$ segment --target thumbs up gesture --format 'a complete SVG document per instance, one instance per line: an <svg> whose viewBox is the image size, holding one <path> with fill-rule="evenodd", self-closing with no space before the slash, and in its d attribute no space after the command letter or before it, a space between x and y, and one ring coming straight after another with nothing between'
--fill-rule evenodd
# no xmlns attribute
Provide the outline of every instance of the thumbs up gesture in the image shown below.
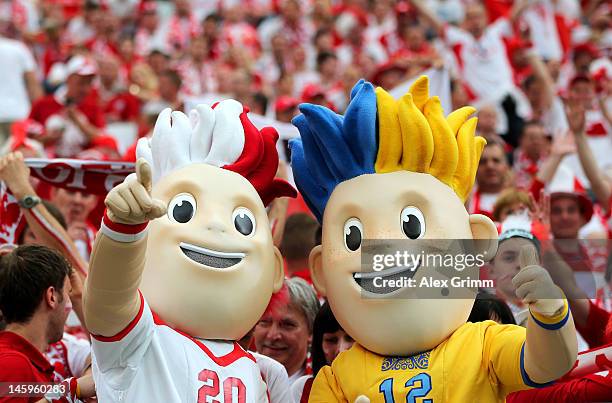
<svg viewBox="0 0 612 403"><path fill-rule="evenodd" d="M136 173L128 176L122 183L111 190L104 201L107 208L107 216L112 221L118 223L135 225L140 224L159 217L165 214L166 210L165 204L159 200L153 199L151 195L152 185L152 171L150 165L142 158L136 162Z"/></svg>
<svg viewBox="0 0 612 403"><path fill-rule="evenodd" d="M529 309L544 316L551 317L559 314L564 307L564 301L565 297L560 288L555 285L548 271L539 265L539 261L536 249L532 243L523 247L520 252L520 271L512 280L515 290L516 295L525 303L529 305Z"/></svg>

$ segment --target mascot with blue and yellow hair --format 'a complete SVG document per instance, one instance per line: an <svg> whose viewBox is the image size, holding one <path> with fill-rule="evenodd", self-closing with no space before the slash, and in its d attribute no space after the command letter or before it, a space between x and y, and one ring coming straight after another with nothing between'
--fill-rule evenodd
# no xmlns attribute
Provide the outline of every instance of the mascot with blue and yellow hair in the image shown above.
<svg viewBox="0 0 612 403"><path fill-rule="evenodd" d="M530 307L531 314L526 328L492 322L466 323L474 301L474 296L452 297L453 292L428 298L415 298L408 287L375 287L381 280L418 279L433 275L440 268L416 267L363 271L361 258L364 240L373 240L383 245L396 239L440 249L440 240L474 240L475 252L493 258L497 249L497 231L491 220L485 216L467 214L464 204L470 193L485 140L474 136L477 118L470 118L476 109L464 106L445 117L439 99L429 96L427 77L421 77L398 102L384 90L362 80L352 90L350 103L343 117L321 106L306 104L300 106L301 114L293 120L302 137L292 142L292 164L296 183L305 200L322 225L322 244L311 251L310 266L313 282L319 293L327 298L338 322L357 343L319 372L312 387L309 402L503 402L507 394L518 390L545 385L566 373L575 362L577 347L574 324L564 295L537 261L537 250L521 250L521 270L513 280L519 297Z"/></svg>

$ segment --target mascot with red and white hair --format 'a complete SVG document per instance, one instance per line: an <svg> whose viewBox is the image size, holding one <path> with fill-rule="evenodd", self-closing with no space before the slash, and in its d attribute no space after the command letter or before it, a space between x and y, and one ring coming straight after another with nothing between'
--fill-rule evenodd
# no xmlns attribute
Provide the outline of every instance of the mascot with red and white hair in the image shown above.
<svg viewBox="0 0 612 403"><path fill-rule="evenodd" d="M84 300L87 327L93 336L93 366L98 398L102 401L206 402L210 399L244 402L268 402L268 393L254 358L235 343L254 326L266 308L273 293L281 288L284 276L281 255L273 243L265 206L277 196L295 196L295 190L286 182L274 177L279 163L275 144L278 137L275 129L265 128L260 131L249 121L246 108L234 100L227 100L212 106L200 105L189 116L166 109L159 116L151 139L141 139L137 146L136 172L109 193L106 200L107 209L92 253Z"/></svg>

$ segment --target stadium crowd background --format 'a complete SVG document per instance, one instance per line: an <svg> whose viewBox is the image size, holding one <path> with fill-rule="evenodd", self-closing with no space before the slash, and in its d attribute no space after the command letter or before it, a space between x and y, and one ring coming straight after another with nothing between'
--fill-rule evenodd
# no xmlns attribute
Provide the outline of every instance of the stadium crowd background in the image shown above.
<svg viewBox="0 0 612 403"><path fill-rule="evenodd" d="M478 108L478 134L488 139L477 173L475 190L467 205L469 213L486 213L498 223L502 234L506 218L526 210L531 231L541 242L567 240L554 246L571 270L552 276L568 295L588 295L589 303L572 305L584 350L611 342L604 332L611 307L607 238L611 235L612 157L612 5L606 1L549 0L421 1L365 0L191 0L157 1L0 0L0 179L9 187L26 187L30 175L17 151L27 158L72 158L102 161L133 161L136 138L150 135L158 113L166 107L184 111L193 99L234 98L274 123L290 123L302 102L321 104L343 113L352 87L361 77L390 90L427 71L443 71L452 109L471 104ZM321 239L317 224L300 198L275 201L270 210L275 240L285 259L287 277L306 280L286 280L291 303L264 316L245 345L282 363L299 398L307 381L301 377L315 371L352 343L338 325L326 304L321 310L313 289L309 287L308 252ZM74 300L78 300L84 274L103 208L102 197L82 192L37 186L52 224L63 227L73 243L62 250L72 265L84 269L70 276ZM88 343L75 315L69 316L63 340L46 353L60 378L85 374L89 367ZM494 304L476 304L486 317L522 323L526 312L514 295L508 272L496 265L490 274L498 283L495 294L509 306L489 315ZM281 136L279 175L291 179L286 137ZM30 226L19 239L20 244L45 243L41 230ZM7 285L0 285L0 303L11 305Z"/></svg>

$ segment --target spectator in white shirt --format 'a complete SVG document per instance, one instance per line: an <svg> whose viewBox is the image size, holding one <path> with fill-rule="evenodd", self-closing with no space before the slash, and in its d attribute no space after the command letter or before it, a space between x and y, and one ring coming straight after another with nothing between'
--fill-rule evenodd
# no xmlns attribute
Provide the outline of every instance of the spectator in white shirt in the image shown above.
<svg viewBox="0 0 612 403"><path fill-rule="evenodd" d="M23 43L9 38L0 37L0 90L0 149L7 140L10 134L10 129L13 122L24 119L29 115L31 103L42 95L42 90L36 78L36 63L31 53Z"/></svg>
<svg viewBox="0 0 612 403"><path fill-rule="evenodd" d="M514 87L512 72L502 37L512 35L512 25L527 5L525 0L515 1L510 18L499 18L493 23L488 25L486 10L482 4L478 3L469 4L465 10L465 19L461 28L445 24L420 0L413 0L412 3L420 14L432 24L439 36L443 38L447 45L455 49L459 62L460 69L466 83L478 98L492 102L499 102L509 93L513 91Z"/></svg>

